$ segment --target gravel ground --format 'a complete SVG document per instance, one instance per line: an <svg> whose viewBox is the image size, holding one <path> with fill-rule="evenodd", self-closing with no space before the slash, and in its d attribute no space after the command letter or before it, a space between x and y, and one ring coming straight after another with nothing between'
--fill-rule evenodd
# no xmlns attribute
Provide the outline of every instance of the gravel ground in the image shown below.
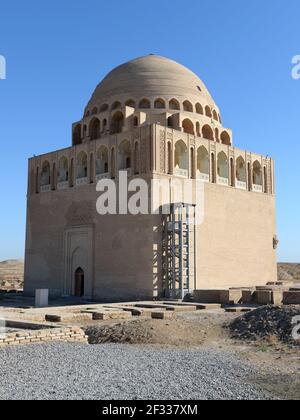
<svg viewBox="0 0 300 420"><path fill-rule="evenodd" d="M247 381L247 377L253 377L256 372L252 365L241 361L233 354L220 350L203 348L199 349L171 349L111 344L105 345L86 345L62 343L53 343L40 345L14 347L0 350L0 399L25 399L29 400L56 399L78 400L82 399L127 400L180 399L267 399L270 398Z"/></svg>

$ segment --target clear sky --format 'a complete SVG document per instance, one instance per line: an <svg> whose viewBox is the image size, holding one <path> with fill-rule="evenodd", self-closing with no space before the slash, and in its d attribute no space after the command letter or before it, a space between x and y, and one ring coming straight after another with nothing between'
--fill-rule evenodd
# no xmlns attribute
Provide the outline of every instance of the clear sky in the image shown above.
<svg viewBox="0 0 300 420"><path fill-rule="evenodd" d="M180 62L197 73L207 86L222 111L224 125L233 129L235 146L259 153L271 155L276 161L277 205L279 246L279 261L300 262L299 179L300 131L299 127L300 95L300 81L292 78L292 57L300 54L300 0L216 0L212 2L201 0L50 0L2 0L0 8L0 55L5 56L7 63L7 80L0 80L0 136L2 156L1 162L0 253L0 260L24 257L27 173L27 157L66 147L71 144L71 123L80 119L84 108L97 83L115 66L130 59L151 53L166 56Z"/></svg>

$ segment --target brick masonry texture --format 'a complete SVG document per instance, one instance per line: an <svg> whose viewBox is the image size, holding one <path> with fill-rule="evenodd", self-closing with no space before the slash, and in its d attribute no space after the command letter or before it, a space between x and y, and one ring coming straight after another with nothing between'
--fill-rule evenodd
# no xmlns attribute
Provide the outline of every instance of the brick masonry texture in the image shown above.
<svg viewBox="0 0 300 420"><path fill-rule="evenodd" d="M88 343L88 339L84 332L81 328L77 327L67 327L65 328L56 328L44 330L29 331L9 333L4 335L0 335L0 348L8 346L22 345L29 344L45 342L62 341L69 342Z"/></svg>

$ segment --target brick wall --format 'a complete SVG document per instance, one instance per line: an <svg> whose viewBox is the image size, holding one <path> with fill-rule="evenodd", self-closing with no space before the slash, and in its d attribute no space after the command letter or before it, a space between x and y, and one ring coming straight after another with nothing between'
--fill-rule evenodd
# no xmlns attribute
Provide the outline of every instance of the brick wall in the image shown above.
<svg viewBox="0 0 300 420"><path fill-rule="evenodd" d="M27 344L47 342L60 341L71 342L88 343L88 339L84 332L81 328L77 327L67 327L65 328L55 328L51 329L19 332L9 333L0 336L0 348L8 346L17 345L23 345Z"/></svg>

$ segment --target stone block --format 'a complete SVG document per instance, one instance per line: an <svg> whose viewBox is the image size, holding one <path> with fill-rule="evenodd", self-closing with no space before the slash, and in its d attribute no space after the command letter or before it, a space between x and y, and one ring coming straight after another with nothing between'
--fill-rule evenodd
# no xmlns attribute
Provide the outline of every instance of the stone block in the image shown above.
<svg viewBox="0 0 300 420"><path fill-rule="evenodd" d="M56 323L78 321L85 321L92 320L92 313L90 312L83 312L83 311L80 313L64 312L53 314L49 313L45 315L45 319L46 321Z"/></svg>
<svg viewBox="0 0 300 420"><path fill-rule="evenodd" d="M45 316L45 320L49 322L54 322L54 323L58 322L62 322L62 317L61 315L47 314Z"/></svg>
<svg viewBox="0 0 300 420"><path fill-rule="evenodd" d="M255 303L259 304L260 305L265 305L272 304L272 291L270 290L257 290L255 293Z"/></svg>
<svg viewBox="0 0 300 420"><path fill-rule="evenodd" d="M175 316L174 312L170 311L163 311L161 312L155 311L151 313L152 320L153 319L158 319L162 320L167 319L173 319Z"/></svg>
<svg viewBox="0 0 300 420"><path fill-rule="evenodd" d="M205 304L199 304L197 305L199 310L214 310L221 309L221 304L212 304L209 303Z"/></svg>
<svg viewBox="0 0 300 420"><path fill-rule="evenodd" d="M205 289L201 290L195 290L194 293L194 300L197 304L197 302L202 303L221 303L220 300L220 294L225 290L208 290Z"/></svg>
<svg viewBox="0 0 300 420"><path fill-rule="evenodd" d="M300 303L300 291L289 291L283 293L283 304L288 305L299 305Z"/></svg>
<svg viewBox="0 0 300 420"><path fill-rule="evenodd" d="M250 312L254 310L256 308L248 307L236 307L232 306L234 307L229 307L225 309L226 312L231 313L241 313Z"/></svg>
<svg viewBox="0 0 300 420"><path fill-rule="evenodd" d="M257 290L254 295L254 302L260 305L281 305L283 301L283 291L280 289L276 289L274 290Z"/></svg>
<svg viewBox="0 0 300 420"><path fill-rule="evenodd" d="M242 290L240 289L229 289L231 290L226 290L220 291L220 302L221 304L225 304L232 305L241 303L242 299Z"/></svg>
<svg viewBox="0 0 300 420"><path fill-rule="evenodd" d="M254 296L255 290L253 289L243 289L242 292L242 303L245 304L249 304L253 302L254 300Z"/></svg>
<svg viewBox="0 0 300 420"><path fill-rule="evenodd" d="M278 306L282 305L283 301L283 291L281 290L274 290L272 293L273 297L272 298L272 303L277 306Z"/></svg>
<svg viewBox="0 0 300 420"><path fill-rule="evenodd" d="M35 305L38 309L39 308L47 307L49 303L49 290L47 289L37 289L35 292Z"/></svg>
<svg viewBox="0 0 300 420"><path fill-rule="evenodd" d="M106 311L102 312L93 312L93 320L102 320L121 319L128 319L132 318L132 314L129 312L120 311L118 312L109 311Z"/></svg>

